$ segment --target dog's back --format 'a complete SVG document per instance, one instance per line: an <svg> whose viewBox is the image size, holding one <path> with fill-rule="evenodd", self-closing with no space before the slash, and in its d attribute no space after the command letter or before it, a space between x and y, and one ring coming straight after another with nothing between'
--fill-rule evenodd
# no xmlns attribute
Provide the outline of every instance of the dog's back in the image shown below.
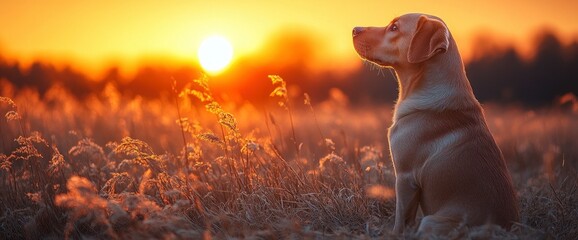
<svg viewBox="0 0 578 240"><path fill-rule="evenodd" d="M505 162L500 151L487 128L481 108L477 106L470 109L437 111L416 111L397 120L390 130L390 141L393 159L406 159L396 163L397 170L404 171L405 164L412 173L421 195L419 203L425 216L420 225L420 230L425 231L445 232L460 223L464 222L468 225L473 226L489 223L497 224L507 228L518 218L517 200ZM412 162L405 161L414 158Z"/></svg>

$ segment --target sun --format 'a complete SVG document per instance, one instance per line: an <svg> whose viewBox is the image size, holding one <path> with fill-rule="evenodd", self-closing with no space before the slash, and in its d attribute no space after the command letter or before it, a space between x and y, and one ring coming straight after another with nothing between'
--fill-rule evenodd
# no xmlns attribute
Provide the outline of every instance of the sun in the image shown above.
<svg viewBox="0 0 578 240"><path fill-rule="evenodd" d="M201 65L204 70L209 73L214 74L218 73L222 71L228 66L232 59L233 55L233 48L231 44L225 37L216 35L205 38L200 45L198 51L198 58Z"/></svg>

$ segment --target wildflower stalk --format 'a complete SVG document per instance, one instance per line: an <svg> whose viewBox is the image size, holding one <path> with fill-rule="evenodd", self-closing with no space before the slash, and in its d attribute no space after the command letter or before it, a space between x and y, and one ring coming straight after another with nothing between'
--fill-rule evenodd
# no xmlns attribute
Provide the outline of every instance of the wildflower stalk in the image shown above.
<svg viewBox="0 0 578 240"><path fill-rule="evenodd" d="M20 195L17 182L16 175L16 174L13 168L10 168L10 174L12 178L12 180L14 192L13 198L14 200L17 204L21 203L21 201L19 197Z"/></svg>
<svg viewBox="0 0 578 240"><path fill-rule="evenodd" d="M293 173L295 177L301 185L302 186L306 186L306 185L303 181L300 176L295 169L292 168L284 157L279 153L277 149L273 148L275 154L283 163L285 168L289 170Z"/></svg>
<svg viewBox="0 0 578 240"><path fill-rule="evenodd" d="M20 132L20 136L24 136L26 135L23 127L21 115L18 112L18 107L14 102L13 100L7 97L0 97L0 102L3 102L8 104L14 110L8 111L5 115L6 119L9 120L17 120L19 127Z"/></svg>
<svg viewBox="0 0 578 240"><path fill-rule="evenodd" d="M297 143L297 139L296 137L294 124L293 119L291 106L288 99L286 99L287 103L287 107L289 115L290 122L292 133L292 138L293 142L296 152L297 156L301 155L300 154L299 144Z"/></svg>
<svg viewBox="0 0 578 240"><path fill-rule="evenodd" d="M174 95L173 94L175 101L176 105L180 128L184 146L184 164L183 168L185 175L185 182L187 190L189 190L190 185L188 180L189 176L189 163L188 144L185 135L185 131L183 125L183 119L180 110L177 88L176 83L176 81L173 77L173 82L172 87Z"/></svg>
<svg viewBox="0 0 578 240"><path fill-rule="evenodd" d="M292 133L292 138L296 153L298 159L300 154L300 148L296 136L295 129L292 112L291 104L289 100L288 93L286 86L286 82L278 75L269 75L273 85L277 84L281 85L276 87L270 95L271 96L278 96L283 98L283 101L278 102L280 106L285 108L288 112Z"/></svg>
<svg viewBox="0 0 578 240"><path fill-rule="evenodd" d="M2 137L0 137L0 151L3 152L4 152L4 138ZM2 123L0 120L0 132L4 133L2 132L4 132L2 129Z"/></svg>
<svg viewBox="0 0 578 240"><path fill-rule="evenodd" d="M315 125L317 129L322 141L324 141L327 139L324 135L319 125L319 123L314 109L311 102L310 96L306 93L304 93L304 104L308 106L313 115L314 119ZM331 153L331 149L326 145L328 144L323 144L326 148L327 149L327 153Z"/></svg>
<svg viewBox="0 0 578 240"><path fill-rule="evenodd" d="M271 131L269 124L269 121L273 124L281 142L281 146L285 149L287 149L287 145L284 138L283 133L280 128L277 124L272 114L266 112L266 120L267 118L268 116L269 118L270 119L265 121L270 136L271 142L274 146L274 143Z"/></svg>
<svg viewBox="0 0 578 240"><path fill-rule="evenodd" d="M230 151L230 149L232 150L235 143L239 144L243 142L240 136L240 134L237 128L236 121L233 115L224 111L220 105L213 97L209 86L207 77L205 75L200 79L193 80L194 82L200 89L200 91L191 89L186 89L180 94L192 95L205 104L206 110L216 116L220 127L222 137L222 141L216 140L221 143L223 148L229 175L233 177L237 183L239 187L244 187L238 173ZM241 159L241 155L236 156ZM230 133L232 137L228 138Z"/></svg>
<svg viewBox="0 0 578 240"><path fill-rule="evenodd" d="M230 174L237 177L236 172L234 169L233 163L229 154L229 141L227 140L225 130L223 125L221 124L220 123L220 128L222 135L224 147L225 157L227 160L228 167L229 173Z"/></svg>

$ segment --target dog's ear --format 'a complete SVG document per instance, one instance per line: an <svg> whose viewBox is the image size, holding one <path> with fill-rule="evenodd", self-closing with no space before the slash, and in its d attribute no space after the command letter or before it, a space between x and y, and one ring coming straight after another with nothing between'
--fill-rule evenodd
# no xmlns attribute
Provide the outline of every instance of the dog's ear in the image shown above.
<svg viewBox="0 0 578 240"><path fill-rule="evenodd" d="M427 60L439 52L445 52L449 46L449 32L446 26L439 20L429 18L426 16L420 16L415 33L410 42L407 55L408 62L413 63L418 63Z"/></svg>

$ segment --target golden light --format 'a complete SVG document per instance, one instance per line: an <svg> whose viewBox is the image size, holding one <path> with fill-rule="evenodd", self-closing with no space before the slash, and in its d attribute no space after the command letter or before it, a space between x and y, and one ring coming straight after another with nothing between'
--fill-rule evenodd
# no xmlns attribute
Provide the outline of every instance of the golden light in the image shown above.
<svg viewBox="0 0 578 240"><path fill-rule="evenodd" d="M215 74L220 72L225 69L232 59L233 55L233 48L231 44L225 37L219 36L211 36L204 39L200 45L198 51L198 58L201 65L203 69L209 73Z"/></svg>

